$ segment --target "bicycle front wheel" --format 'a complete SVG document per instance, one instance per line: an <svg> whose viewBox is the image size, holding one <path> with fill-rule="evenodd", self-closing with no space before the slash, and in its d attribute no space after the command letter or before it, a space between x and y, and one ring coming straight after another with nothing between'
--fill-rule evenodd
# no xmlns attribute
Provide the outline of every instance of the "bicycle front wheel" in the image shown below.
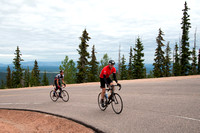
<svg viewBox="0 0 200 133"><path fill-rule="evenodd" d="M53 102L56 102L58 98L57 94L56 92L54 96L53 92L54 94L54 90L53 89L50 93L50 97Z"/></svg>
<svg viewBox="0 0 200 133"><path fill-rule="evenodd" d="M66 102L69 100L69 95L67 91L65 90L63 90L61 94L62 98L63 101Z"/></svg>
<svg viewBox="0 0 200 133"><path fill-rule="evenodd" d="M112 104L112 108L113 110L116 114L120 114L122 112L123 108L123 102L119 94L115 93L114 93L111 104Z"/></svg>

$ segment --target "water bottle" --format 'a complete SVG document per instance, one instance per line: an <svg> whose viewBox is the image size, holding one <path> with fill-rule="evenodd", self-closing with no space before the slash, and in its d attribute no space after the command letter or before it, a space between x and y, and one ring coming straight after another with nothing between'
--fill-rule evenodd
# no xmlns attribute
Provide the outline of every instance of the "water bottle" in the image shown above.
<svg viewBox="0 0 200 133"><path fill-rule="evenodd" d="M105 95L107 100L108 99L108 95L106 90Z"/></svg>

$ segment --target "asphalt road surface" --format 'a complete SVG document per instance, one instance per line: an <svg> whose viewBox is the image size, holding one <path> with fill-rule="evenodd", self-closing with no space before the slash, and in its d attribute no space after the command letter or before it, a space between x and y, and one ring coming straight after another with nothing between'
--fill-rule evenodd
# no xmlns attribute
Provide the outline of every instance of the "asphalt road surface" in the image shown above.
<svg viewBox="0 0 200 133"><path fill-rule="evenodd" d="M200 76L194 76L192 77L171 78L151 79L132 80L126 81L120 81L122 87L121 91L115 91L120 94L123 100L124 106L122 113L118 115L113 112L111 105L104 111L100 110L97 103L97 96L101 90L99 87L99 83L93 83L74 85L69 85L66 89L70 96L69 102L63 102L60 98L56 103L50 100L49 93L52 87L45 87L21 89L1 90L0 93L0 108L5 108L26 109L37 110L57 114L78 120L92 126L105 132L118 133L175 133L200 133Z"/></svg>

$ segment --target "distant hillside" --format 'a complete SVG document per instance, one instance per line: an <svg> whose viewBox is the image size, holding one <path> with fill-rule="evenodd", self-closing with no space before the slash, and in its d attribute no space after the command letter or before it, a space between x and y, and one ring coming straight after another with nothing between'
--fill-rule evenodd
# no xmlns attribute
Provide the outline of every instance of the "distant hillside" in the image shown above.
<svg viewBox="0 0 200 133"><path fill-rule="evenodd" d="M61 62L38 62L39 70L42 72L46 70L48 72L59 72L59 67L61 64ZM31 71L34 65L34 61L30 61L32 62L22 62L22 66L25 70L28 66ZM8 65L9 65L12 72L13 68L13 64L0 64L0 72L4 72L8 71L6 70ZM145 64L145 66L148 74L151 71L149 70L153 70L153 65L151 64ZM118 65L117 62L115 66L118 71Z"/></svg>
<svg viewBox="0 0 200 133"><path fill-rule="evenodd" d="M52 73L47 73L48 81L49 79L49 84L51 84L52 86L54 79L54 78L57 73L50 72ZM7 73L3 72L0 72L0 86L1 84L1 80L4 80L4 83L6 83L6 79ZM40 79L42 82L43 76L44 73L40 73Z"/></svg>
<svg viewBox="0 0 200 133"><path fill-rule="evenodd" d="M62 64L59 62L38 62L39 69L42 73L44 71L51 72L59 72L59 66ZM7 72L7 69L8 65L9 65L9 66L12 72L14 65L12 64L3 64L1 62L0 67L0 72ZM30 61L32 62L22 62L22 67L23 69L27 69L28 66L30 70L32 70L34 66L34 61Z"/></svg>
<svg viewBox="0 0 200 133"><path fill-rule="evenodd" d="M50 72L59 72L59 66L39 66L40 73L41 72L45 72L43 71ZM3 67L0 67L0 72L7 72L7 66ZM29 66L29 67L30 72L33 68L33 66ZM10 67L11 71L13 71L13 67L11 65ZM23 69L27 69L27 66L23 66Z"/></svg>
<svg viewBox="0 0 200 133"><path fill-rule="evenodd" d="M53 84L53 80L57 72L58 73L59 73L59 69L60 63L58 62L38 62L39 69L40 71L40 76L42 80L43 76L43 72L46 71L47 73L47 74L49 81L50 84ZM6 82L5 79L6 81L7 70L6 70L8 65L4 64L0 64L0 82L3 78L4 82ZM31 62L24 62L23 61L22 66L26 70L29 65L30 73L33 68L33 64L35 63ZM151 64L145 64L146 70L147 70L147 74L150 73L151 70L153 70L153 65ZM13 64L9 65L12 72L13 68ZM118 71L118 64L115 65L115 66Z"/></svg>
<svg viewBox="0 0 200 133"><path fill-rule="evenodd" d="M152 71L154 67L153 64L145 64L146 69L147 73L151 73L149 72Z"/></svg>
<svg viewBox="0 0 200 133"><path fill-rule="evenodd" d="M62 65L61 64L61 62L44 62L38 61L38 65L39 67L46 66L54 66L54 67ZM31 61L27 62L22 62L22 65L25 66L34 66L34 61Z"/></svg>
<svg viewBox="0 0 200 133"><path fill-rule="evenodd" d="M0 86L1 84L1 80L4 80L4 83L6 78L7 73L3 72L0 72Z"/></svg>
<svg viewBox="0 0 200 133"><path fill-rule="evenodd" d="M60 66L61 64L61 62L44 62L38 61L38 65L41 66ZM24 61L21 62L22 66L33 66L34 65L34 61L22 62ZM12 62L11 64L6 64L0 63L0 67L7 67L9 65L11 67L12 66L13 67L14 66Z"/></svg>

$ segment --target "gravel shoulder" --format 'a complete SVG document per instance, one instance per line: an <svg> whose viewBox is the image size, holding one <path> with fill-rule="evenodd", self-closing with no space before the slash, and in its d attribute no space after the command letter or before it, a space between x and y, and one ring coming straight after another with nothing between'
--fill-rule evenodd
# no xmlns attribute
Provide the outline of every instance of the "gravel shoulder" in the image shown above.
<svg viewBox="0 0 200 133"><path fill-rule="evenodd" d="M70 133L78 132L83 133L93 133L94 131L82 125L67 119L61 118L47 114L40 113L36 112L27 111L13 110L7 110L1 109L0 112L0 132L3 133L7 133L5 132L12 133L18 133L35 132L42 133L46 132L53 133L57 133L61 132Z"/></svg>

